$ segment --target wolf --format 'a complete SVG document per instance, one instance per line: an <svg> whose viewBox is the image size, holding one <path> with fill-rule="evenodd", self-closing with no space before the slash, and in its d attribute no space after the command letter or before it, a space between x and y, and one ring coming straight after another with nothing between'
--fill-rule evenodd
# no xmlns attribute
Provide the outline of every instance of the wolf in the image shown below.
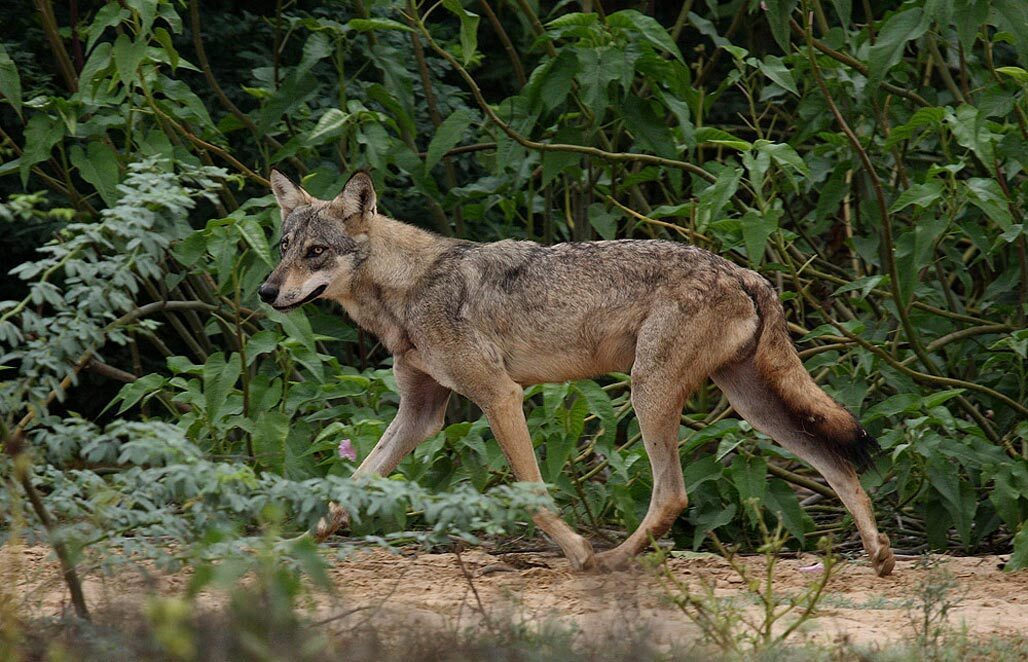
<svg viewBox="0 0 1028 662"><path fill-rule="evenodd" d="M590 378L614 371L630 372L632 402L652 469L653 489L646 515L637 529L615 548L599 553L556 514L545 508L533 514L534 523L560 547L574 569L620 569L668 531L688 502L678 450L680 416L687 398L711 377L740 416L819 471L851 513L873 568L880 577L893 571L894 559L887 536L878 531L870 500L859 483L857 470L865 467L878 445L847 410L825 393L805 370L789 336L785 314L775 289L760 275L698 247L662 240L625 240L563 243L549 246L514 239L485 244L440 236L379 213L372 179L367 172L356 172L333 200L318 200L275 170L269 179L282 216L281 261L259 289L259 298L279 311L291 310L316 299L337 301L357 324L377 336L391 353L400 399L397 415L354 475L388 475L417 444L441 430L450 393L465 396L481 408L517 480L543 483L523 411L523 388L533 384ZM347 522L346 508L331 503L329 512L314 532L321 541Z"/></svg>

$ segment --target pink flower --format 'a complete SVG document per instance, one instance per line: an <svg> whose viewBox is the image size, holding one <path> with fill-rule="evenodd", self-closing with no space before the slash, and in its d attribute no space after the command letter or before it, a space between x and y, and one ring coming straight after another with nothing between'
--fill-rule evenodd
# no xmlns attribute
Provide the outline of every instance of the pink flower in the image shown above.
<svg viewBox="0 0 1028 662"><path fill-rule="evenodd" d="M338 445L338 453L340 458L352 461L357 461L357 452L353 445L352 441L348 438L343 438Z"/></svg>

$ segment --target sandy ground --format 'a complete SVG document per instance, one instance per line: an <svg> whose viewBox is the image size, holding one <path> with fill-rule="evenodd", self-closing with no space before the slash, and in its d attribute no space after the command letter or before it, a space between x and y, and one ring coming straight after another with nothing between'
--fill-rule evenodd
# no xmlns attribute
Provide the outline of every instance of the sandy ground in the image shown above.
<svg viewBox="0 0 1028 662"><path fill-rule="evenodd" d="M698 629L668 600L668 589L656 573L641 568L603 575L574 572L558 554L537 552L494 555L472 548L460 555L416 553L401 555L378 550L361 551L333 565L330 574L338 593L333 596L315 595L310 601L314 619L333 619L332 627L354 627L354 623L382 625L461 627L481 623L483 617L532 623L559 622L575 627L584 636L628 626L635 631L644 631L661 646L681 646L697 639ZM911 599L916 603L918 589L937 579L920 561L900 560L892 577L878 579L867 564L857 560L842 563L828 586L817 617L796 634L823 643L846 640L860 644L883 644L911 637ZM1000 556L935 558L935 565L949 571L958 585L947 594L956 605L949 618L950 625L973 636L1028 634L1028 571L1004 573ZM56 616L69 606L55 560L44 547L6 547L0 553L7 591L13 590L24 615ZM155 591L171 596L184 590L189 574L155 575L134 572L105 577L92 573L84 582L90 605L114 604ZM718 597L735 597L742 605L754 605L741 580L724 559L712 555L688 554L668 561L673 576L695 589L711 585ZM781 560L775 570L774 588L784 594L799 592L817 577L813 556ZM748 568L758 575L763 567L762 558L744 558Z"/></svg>

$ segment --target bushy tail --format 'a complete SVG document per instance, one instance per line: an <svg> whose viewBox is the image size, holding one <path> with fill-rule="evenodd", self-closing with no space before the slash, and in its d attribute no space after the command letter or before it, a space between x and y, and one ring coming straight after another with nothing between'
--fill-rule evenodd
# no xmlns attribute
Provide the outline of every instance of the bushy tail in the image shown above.
<svg viewBox="0 0 1028 662"><path fill-rule="evenodd" d="M879 447L877 441L869 435L850 413L817 385L802 364L789 335L785 315L777 294L767 281L754 272L743 272L742 285L754 302L760 319L755 350L747 365L726 369L716 381L726 392L736 409L753 424L781 442L776 433L802 438L805 446L817 446L859 469L866 467ZM758 381L763 389L741 385L740 380ZM737 404L733 399L733 391L736 398L762 401ZM765 424L748 416L745 410Z"/></svg>

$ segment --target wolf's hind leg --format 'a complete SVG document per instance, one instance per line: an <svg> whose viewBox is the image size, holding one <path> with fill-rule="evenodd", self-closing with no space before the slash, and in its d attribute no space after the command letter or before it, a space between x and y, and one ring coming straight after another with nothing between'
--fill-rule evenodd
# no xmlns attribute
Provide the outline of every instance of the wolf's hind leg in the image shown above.
<svg viewBox="0 0 1028 662"><path fill-rule="evenodd" d="M637 530L623 543L614 549L596 555L596 566L610 569L622 567L654 541L666 534L688 503L678 449L678 433L684 400L707 379L712 368L734 353L752 332L753 324L748 319L745 304L734 310L726 308L715 313L700 306L684 313L680 306L673 305L653 312L641 327L637 342L635 363L632 369L632 401L652 470L653 489L647 513Z"/></svg>
<svg viewBox="0 0 1028 662"><path fill-rule="evenodd" d="M833 453L827 442L804 431L788 416L781 400L760 376L751 358L724 367L713 375L715 383L723 390L735 410L756 428L808 463L825 478L852 516L875 572L881 577L892 573L895 562L888 537L878 531L870 499L861 486L856 471L846 460Z"/></svg>

